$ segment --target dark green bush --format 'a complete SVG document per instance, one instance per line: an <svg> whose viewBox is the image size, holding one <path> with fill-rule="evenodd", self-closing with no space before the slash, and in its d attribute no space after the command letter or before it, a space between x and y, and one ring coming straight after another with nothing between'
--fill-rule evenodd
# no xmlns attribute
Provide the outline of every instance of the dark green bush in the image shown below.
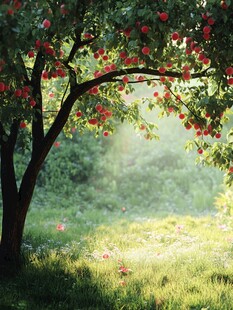
<svg viewBox="0 0 233 310"><path fill-rule="evenodd" d="M103 145L103 139L97 139L90 133L82 135L82 136L75 132L72 139L67 138L63 135L60 135L57 141L61 144L57 147L53 146L39 174L37 182L37 186L47 192L51 192L55 194L69 195L76 190L79 185L87 182L92 176L94 177L98 171L99 167L99 163L104 153L105 148ZM29 159L30 154L28 150L22 150L18 147L15 157L15 164L17 179L18 183L19 183Z"/></svg>

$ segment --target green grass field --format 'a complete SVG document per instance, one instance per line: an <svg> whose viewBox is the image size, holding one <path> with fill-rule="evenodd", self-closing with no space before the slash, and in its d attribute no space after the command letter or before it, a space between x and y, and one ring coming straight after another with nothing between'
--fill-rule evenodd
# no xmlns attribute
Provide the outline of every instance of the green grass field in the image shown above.
<svg viewBox="0 0 233 310"><path fill-rule="evenodd" d="M40 210L32 210L29 215L24 243L25 266L15 279L2 279L0 289L0 309L136 309L195 309L228 310L232 309L233 293L233 242L232 227L223 224L214 217L209 216L198 218L187 216L177 216L159 217L145 212L144 216L126 211L91 210L77 213L73 210L66 213L59 210L47 208L42 218ZM57 230L57 224L62 224L63 230Z"/></svg>

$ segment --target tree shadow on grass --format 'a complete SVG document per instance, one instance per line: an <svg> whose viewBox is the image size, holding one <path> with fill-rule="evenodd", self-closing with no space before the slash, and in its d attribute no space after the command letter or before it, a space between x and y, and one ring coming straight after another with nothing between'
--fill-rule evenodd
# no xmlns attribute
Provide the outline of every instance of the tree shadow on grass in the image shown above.
<svg viewBox="0 0 233 310"><path fill-rule="evenodd" d="M85 265L77 267L75 272L70 273L64 265L57 262L56 263L37 267L30 263L13 279L3 279L0 283L0 310L9 309L31 309L35 310L44 309L107 309L114 309L112 297L101 289L98 279L94 278L89 268Z"/></svg>

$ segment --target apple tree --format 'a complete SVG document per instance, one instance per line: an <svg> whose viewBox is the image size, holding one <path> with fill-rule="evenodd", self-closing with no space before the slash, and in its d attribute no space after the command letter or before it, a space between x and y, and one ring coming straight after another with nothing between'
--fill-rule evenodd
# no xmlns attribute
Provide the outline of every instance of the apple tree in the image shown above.
<svg viewBox="0 0 233 310"><path fill-rule="evenodd" d="M87 129L94 131L96 135L102 134L107 138L114 130L115 120L128 121L149 140L157 137L155 124L149 122L140 114L140 100L129 104L124 101L124 94L133 92L135 83L144 83L154 88L154 96L143 100L151 110L156 107L161 109L161 115L175 114L180 118L185 130L193 130L193 140L187 143L186 148L196 148L201 161L207 165L212 165L226 171L227 183L231 184L233 180L233 127L226 137L221 137L222 128L229 118L233 102L232 98L233 72L233 5L231 0L199 0L193 1L175 0L143 0L66 0L62 1L42 0L2 0L0 6L0 123L1 179L3 212L0 251L0 265L18 262L24 226L39 171L60 132L64 130L69 136L74 129L82 132ZM16 181L14 162L14 154L18 140L31 150L31 156L20 183Z"/></svg>

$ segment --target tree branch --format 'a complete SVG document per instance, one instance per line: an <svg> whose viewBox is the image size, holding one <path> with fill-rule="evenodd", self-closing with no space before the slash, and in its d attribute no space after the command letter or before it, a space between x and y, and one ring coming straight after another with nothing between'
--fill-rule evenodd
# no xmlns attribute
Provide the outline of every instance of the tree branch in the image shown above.
<svg viewBox="0 0 233 310"><path fill-rule="evenodd" d="M32 140L33 138L32 147L32 151L33 153L37 151L37 149L44 137L43 115L42 114L42 102L41 81L41 75L44 68L45 62L45 60L43 54L39 51L36 58L33 69L32 73L31 84L33 88L32 94L36 102L34 109L35 112L32 123Z"/></svg>
<svg viewBox="0 0 233 310"><path fill-rule="evenodd" d="M82 83L77 85L74 89L73 91L74 95L80 93L80 89L82 89L82 93L81 95L93 87L99 85L103 83L111 82L122 81L122 80L115 79L115 77L124 76L122 75L139 74L143 74L147 75L171 77L178 78L182 78L182 72L167 71L164 73L160 73L157 69L145 68L141 68L135 67L133 68L127 68L110 72L103 75L99 77ZM192 79L203 77L208 75L207 74L208 69L205 70L199 73L192 74ZM129 83L131 82L130 80Z"/></svg>
<svg viewBox="0 0 233 310"><path fill-rule="evenodd" d="M3 140L3 136L5 133L5 131L1 122L0 123L0 144L1 146L4 141Z"/></svg>
<svg viewBox="0 0 233 310"><path fill-rule="evenodd" d="M135 84L147 82L154 81L159 81L161 80L157 78L153 78L151 79L146 79L133 81L129 81L128 84ZM122 79L115 79L114 77L114 82L122 82Z"/></svg>
<svg viewBox="0 0 233 310"><path fill-rule="evenodd" d="M26 85L30 85L30 82L27 72L25 65L25 64L22 57L20 53L17 54L18 60L22 68L23 72L23 76L26 82Z"/></svg>
<svg viewBox="0 0 233 310"><path fill-rule="evenodd" d="M179 99L177 95L176 97L176 94L172 91L170 87L168 87L168 89L174 97L182 103L187 109L188 110L189 110L192 115L196 118L203 121L204 119L199 116L194 112L189 107L180 97Z"/></svg>

